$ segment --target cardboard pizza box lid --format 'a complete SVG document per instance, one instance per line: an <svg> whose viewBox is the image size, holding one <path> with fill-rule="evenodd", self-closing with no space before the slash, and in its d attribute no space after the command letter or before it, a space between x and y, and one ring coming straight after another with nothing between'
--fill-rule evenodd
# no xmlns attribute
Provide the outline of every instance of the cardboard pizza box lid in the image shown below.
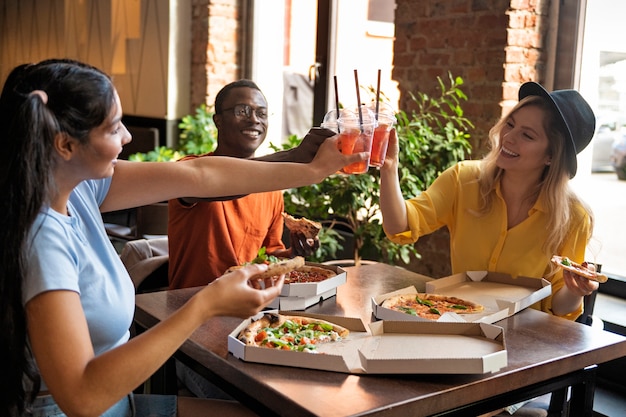
<svg viewBox="0 0 626 417"><path fill-rule="evenodd" d="M341 342L327 343L318 346L319 354L246 346L237 339L238 334L250 323L251 319L245 321L229 335L228 344L229 351L236 357L242 360L267 364L305 368L357 374L482 374L499 370L507 365L507 355L505 346L503 329L494 325L481 323L466 323L402 322L381 321L370 324L368 330L360 319L280 311L289 315L301 315L326 320L347 327L351 331L350 336Z"/></svg>
<svg viewBox="0 0 626 417"><path fill-rule="evenodd" d="M299 297L308 297L323 294L334 288L346 283L347 278L347 274L345 270L339 266L316 263L306 262L305 265L317 267L330 270L338 274L335 276L319 282L284 284L280 296Z"/></svg>
<svg viewBox="0 0 626 417"><path fill-rule="evenodd" d="M484 312L473 314L444 313L436 322L471 322L494 323L518 312L551 295L551 284L543 278L521 277L514 278L507 274L482 271L469 271L426 282L425 292L429 293L453 296L484 305ZM381 295L372 298L372 307L375 317L382 320L425 321L430 322L430 320L383 308L379 305L391 295L410 293L418 293L414 287L408 287L394 292Z"/></svg>
<svg viewBox="0 0 626 417"><path fill-rule="evenodd" d="M303 297L295 296L278 296L266 307L271 309L294 310L303 310L311 306L319 303L331 297L336 295L337 289L332 287L331 289L321 294L317 294Z"/></svg>
<svg viewBox="0 0 626 417"><path fill-rule="evenodd" d="M498 371L507 365L507 354L504 341L504 330L500 327L483 323L447 323L407 321L380 321L370 324L371 337L360 347L359 352L362 368L369 374L391 373L396 374L481 374Z"/></svg>

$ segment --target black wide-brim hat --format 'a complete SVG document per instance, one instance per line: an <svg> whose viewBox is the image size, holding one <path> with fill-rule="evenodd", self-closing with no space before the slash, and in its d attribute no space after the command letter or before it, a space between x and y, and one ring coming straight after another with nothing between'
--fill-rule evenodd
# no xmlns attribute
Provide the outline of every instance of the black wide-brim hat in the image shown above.
<svg viewBox="0 0 626 417"><path fill-rule="evenodd" d="M577 90L557 90L550 93L538 83L534 82L526 82L519 88L519 100L529 96L539 96L544 98L553 106L563 125L566 136L565 150L567 161L567 165L570 178L574 177L577 171L577 155L590 143L595 131L596 118L591 108Z"/></svg>

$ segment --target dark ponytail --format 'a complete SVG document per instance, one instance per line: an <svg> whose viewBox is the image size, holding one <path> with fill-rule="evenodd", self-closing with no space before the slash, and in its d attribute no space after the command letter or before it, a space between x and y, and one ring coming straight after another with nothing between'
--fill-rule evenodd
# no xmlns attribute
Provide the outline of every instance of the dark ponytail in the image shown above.
<svg viewBox="0 0 626 417"><path fill-rule="evenodd" d="M21 416L39 391L40 381L28 344L26 316L22 288L28 267L27 255L31 228L39 212L49 201L49 197L54 190L53 172L55 161L53 145L56 134L67 134L83 142L89 141L89 131L102 124L114 104L114 89L109 78L99 70L78 62L67 60L48 60L38 64L17 66L7 78L0 97L0 144L4 151L0 155L0 244L2 248L0 270L0 369L0 416Z"/></svg>

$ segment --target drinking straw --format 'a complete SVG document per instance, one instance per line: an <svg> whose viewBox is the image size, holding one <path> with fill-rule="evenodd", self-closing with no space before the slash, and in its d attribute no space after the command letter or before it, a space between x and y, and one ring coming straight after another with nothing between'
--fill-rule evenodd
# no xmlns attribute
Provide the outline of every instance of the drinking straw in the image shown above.
<svg viewBox="0 0 626 417"><path fill-rule="evenodd" d="M358 77L357 69L354 69L354 73L356 88L357 101L357 105L359 117L359 124L361 132L363 131L363 117L362 113L360 95Z"/></svg>
<svg viewBox="0 0 626 417"><path fill-rule="evenodd" d="M336 111L336 115L337 121L340 117L340 111L338 95L338 90L337 75L333 76L334 81L335 101ZM337 131L339 134L339 125L337 122Z"/></svg>
<svg viewBox="0 0 626 417"><path fill-rule="evenodd" d="M381 73L381 69L378 69L377 78L376 100L375 109L375 117L377 121L378 119L379 109L380 95L380 91Z"/></svg>

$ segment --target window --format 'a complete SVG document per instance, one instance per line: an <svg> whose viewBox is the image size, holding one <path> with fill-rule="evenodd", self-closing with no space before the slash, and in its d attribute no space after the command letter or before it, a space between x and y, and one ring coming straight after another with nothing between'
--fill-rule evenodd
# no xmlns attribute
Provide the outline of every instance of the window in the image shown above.
<svg viewBox="0 0 626 417"><path fill-rule="evenodd" d="M395 4L395 0L368 0L367 25L367 34L371 36L392 38L394 36Z"/></svg>

